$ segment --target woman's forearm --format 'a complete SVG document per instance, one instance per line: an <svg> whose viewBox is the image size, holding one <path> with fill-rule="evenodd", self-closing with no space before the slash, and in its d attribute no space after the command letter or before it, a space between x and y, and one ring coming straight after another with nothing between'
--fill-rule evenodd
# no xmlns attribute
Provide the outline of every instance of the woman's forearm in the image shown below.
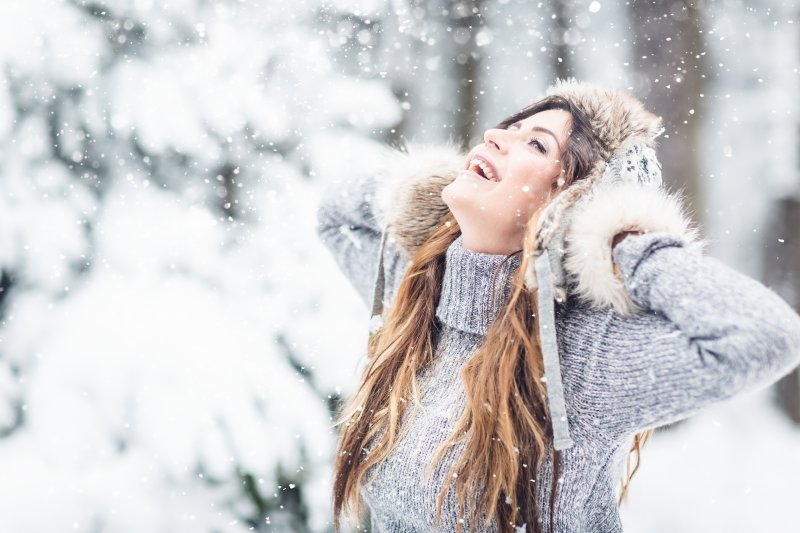
<svg viewBox="0 0 800 533"><path fill-rule="evenodd" d="M664 231L627 236L613 250L614 265L620 270L631 298L642 310L630 316L612 312L603 317L603 328L595 328L585 334L593 341L576 387L597 428L614 438L677 421L715 403L774 382L800 362L800 316L775 293L757 281L738 272L716 259L707 257L688 247L681 237Z"/></svg>
<svg viewBox="0 0 800 533"><path fill-rule="evenodd" d="M729 267L718 260L686 249L681 238L662 233L650 233L626 237L613 251L613 256L622 273L625 284L632 299L643 308L662 313L686 334L696 349L703 354L739 365L742 371L751 371L754 381L774 379L800 362L800 316L777 294L759 282Z"/></svg>
<svg viewBox="0 0 800 533"><path fill-rule="evenodd" d="M380 174L361 178L353 178L338 184L330 184L326 189L317 211L317 233L332 254L340 268L368 307L372 306L378 263L378 259L383 229L376 218L374 210L375 195L381 183ZM395 282L407 266L408 258L391 239L387 239L384 251L384 266L386 281L385 297L390 299Z"/></svg>
<svg viewBox="0 0 800 533"><path fill-rule="evenodd" d="M373 215L371 207L371 199L374 193L375 181L372 177L359 179L355 178L338 184L329 184L325 190L317 212L317 230L318 234L333 256L342 271L368 306L372 300L372 291L377 267L378 251L380 246L381 232Z"/></svg>

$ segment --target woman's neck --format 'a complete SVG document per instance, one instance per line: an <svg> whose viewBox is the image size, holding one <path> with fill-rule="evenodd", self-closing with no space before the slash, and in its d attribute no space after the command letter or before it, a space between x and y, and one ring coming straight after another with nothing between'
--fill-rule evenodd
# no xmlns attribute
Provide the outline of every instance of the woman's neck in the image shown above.
<svg viewBox="0 0 800 533"><path fill-rule="evenodd" d="M482 231L466 231L462 228L462 247L466 250L479 253L498 255L509 255L522 249L522 235L516 235L512 236L492 234L489 227Z"/></svg>

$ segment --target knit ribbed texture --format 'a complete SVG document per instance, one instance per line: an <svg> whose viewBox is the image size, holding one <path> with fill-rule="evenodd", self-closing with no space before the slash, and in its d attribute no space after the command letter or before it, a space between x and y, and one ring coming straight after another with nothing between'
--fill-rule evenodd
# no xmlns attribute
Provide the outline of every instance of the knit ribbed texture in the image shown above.
<svg viewBox="0 0 800 533"><path fill-rule="evenodd" d="M519 267L521 260L521 254L510 255L506 261L506 256L473 252L462 248L463 237L459 236L448 249L446 255L446 267L442 283L440 302L436 311L437 318L455 329L465 332L484 335L509 297L510 291L510 277ZM497 276L493 287L492 278L496 271Z"/></svg>
<svg viewBox="0 0 800 533"><path fill-rule="evenodd" d="M544 532L622 532L615 494L634 433L682 419L711 404L776 381L800 362L800 318L775 292L713 258L702 256L686 248L681 238L665 233L651 233L627 238L612 251L633 300L647 311L626 318L611 309L594 309L571 298L556 307L556 328L569 427L576 445L564 451L554 517L549 515L548 500L552 477L552 447L533 476ZM445 441L466 404L460 369L475 351L508 294L508 280L520 263L515 256L500 269L497 279L503 297L494 299L489 292L491 276L505 256L476 253L463 249L460 237L448 248L444 280L436 315L444 327L436 340L437 356L432 366L420 374L421 409L408 411L405 434L387 459L369 470L361 493L370 510L372 532L456 531L456 494L451 486L445 498L440 529L434 528L435 503L445 472L463 449L463 443L453 446L434 469L432 479L425 479L424 472L438 446ZM319 233L367 305L372 301L371 286L363 280L374 280L380 234L369 206L374 185L368 180L329 190L318 211ZM396 291L409 260L391 241L385 251L387 290ZM477 523L475 531L498 531L494 523L486 529Z"/></svg>

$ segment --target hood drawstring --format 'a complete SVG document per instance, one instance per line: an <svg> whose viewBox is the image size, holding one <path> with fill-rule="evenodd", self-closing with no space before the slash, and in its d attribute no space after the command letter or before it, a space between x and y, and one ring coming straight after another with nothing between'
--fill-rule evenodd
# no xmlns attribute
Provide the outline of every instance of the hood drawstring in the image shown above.
<svg viewBox="0 0 800 533"><path fill-rule="evenodd" d="M384 253L388 232L390 225L388 224L383 228L379 251L376 278L374 284L373 300L372 305L371 316L369 324L369 342L377 331L383 324L383 317L382 317L384 305L383 303L385 290Z"/></svg>
<svg viewBox="0 0 800 533"><path fill-rule="evenodd" d="M569 431L560 368L560 363L556 335L553 287L552 274L548 249L544 249L542 253L535 261L535 268L538 288L537 293L537 300L538 316L536 321L539 329L544 369L544 375L542 379L545 383L553 434L553 445L555 450L560 450L572 447L573 443Z"/></svg>

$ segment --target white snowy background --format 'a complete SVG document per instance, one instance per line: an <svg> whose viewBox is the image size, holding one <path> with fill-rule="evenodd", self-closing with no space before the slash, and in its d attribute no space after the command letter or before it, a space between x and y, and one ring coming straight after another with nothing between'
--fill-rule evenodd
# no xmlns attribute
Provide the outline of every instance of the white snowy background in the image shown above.
<svg viewBox="0 0 800 533"><path fill-rule="evenodd" d="M147 532L330 531L330 483L336 436L329 417L340 400L354 391L357 364L365 349L367 312L315 235L315 210L324 187L344 174L370 173L383 146L399 137L435 142L451 137L458 112L453 101L463 84L447 65L465 62L456 49L467 44L482 58L475 129L479 132L535 98L553 79L553 1L276 0L3 0L0 4L0 492L0 532ZM800 191L800 73L800 10L794 1L702 1L700 5L709 58L704 110L686 118L700 123L702 208L712 255L759 279L763 273L764 246L779 237L766 231L771 202ZM646 449L622 515L627 532L797 532L800 491L800 428L775 407L771 388L726 401L667 431L658 431ZM619 2L570 2L575 22L560 39L572 47L575 76L635 91L626 8ZM481 27L451 27L447 21L474 8L482 15Z"/></svg>

